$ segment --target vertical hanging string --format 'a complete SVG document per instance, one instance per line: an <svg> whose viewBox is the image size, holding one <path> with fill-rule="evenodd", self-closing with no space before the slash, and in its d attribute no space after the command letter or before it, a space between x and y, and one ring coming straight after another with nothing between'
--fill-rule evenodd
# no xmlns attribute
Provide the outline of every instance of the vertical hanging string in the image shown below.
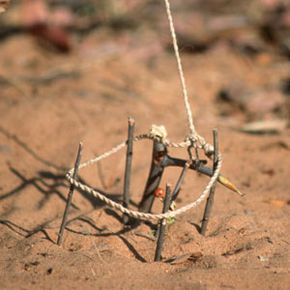
<svg viewBox="0 0 290 290"><path fill-rule="evenodd" d="M183 69L179 52L179 48L177 42L173 19L172 17L170 5L169 0L164 0L165 2L168 20L169 22L171 34L173 42L173 45L177 62L179 74L180 79L182 88L184 103L186 111L188 121L188 125L190 130L190 133L191 137L197 137L194 124L193 125L193 120L191 108L189 102L188 94L184 75Z"/></svg>

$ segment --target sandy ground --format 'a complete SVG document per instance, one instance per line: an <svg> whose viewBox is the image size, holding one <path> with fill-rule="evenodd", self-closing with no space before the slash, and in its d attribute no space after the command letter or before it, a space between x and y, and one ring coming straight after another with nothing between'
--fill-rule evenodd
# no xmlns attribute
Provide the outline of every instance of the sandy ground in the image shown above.
<svg viewBox="0 0 290 290"><path fill-rule="evenodd" d="M219 130L221 152L224 159L222 172L247 195L240 197L218 184L216 194L214 208L206 236L201 236L198 231L204 204L178 218L168 229L163 254L163 263L153 263L156 244L152 238L152 229L144 223L131 231L123 227L120 213L112 210L90 196L77 191L74 196L63 245L57 246L56 241L68 190L63 174L73 165L78 144L81 140L84 145L83 160L90 159L126 139L128 115L136 119L136 134L147 132L152 124L165 124L171 141L181 141L188 132L174 55L159 49L162 45L154 34L146 33L141 42L139 36L122 33L113 38L111 31L92 32L88 37L79 42L70 54L63 55L40 48L33 38L23 35L10 38L0 44L0 73L6 78L1 82L0 101L1 124L0 129L0 288L5 289L290 289L290 237L289 160L290 140L288 129L273 135L249 135L237 130L247 121L253 119L253 111L249 115L243 110L216 100L220 91L234 83L270 97L272 93L280 94L281 81L289 76L289 65L285 60L270 54L255 58L248 58L221 44L201 54L182 54L191 103L198 131L210 141L213 127ZM120 200L123 184L125 150L116 155L80 172L81 177L92 186L104 188L116 200ZM131 208L135 208L141 198L149 168L151 155L151 145L148 140L134 145L134 153ZM196 199L209 179L191 172L186 179L176 206L180 207ZM175 183L180 171L169 169L162 181L162 188L168 182ZM171 156L187 156L183 150L170 149ZM156 199L154 211L160 213L161 203ZM182 256L171 264L164 261L175 256ZM61 73L48 81L43 76L53 76L56 71Z"/></svg>

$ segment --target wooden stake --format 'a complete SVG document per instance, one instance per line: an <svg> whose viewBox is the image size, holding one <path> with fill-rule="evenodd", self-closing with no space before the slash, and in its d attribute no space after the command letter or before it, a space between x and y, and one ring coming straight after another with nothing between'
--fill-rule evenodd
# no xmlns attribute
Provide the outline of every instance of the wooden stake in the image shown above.
<svg viewBox="0 0 290 290"><path fill-rule="evenodd" d="M166 219L162 219L159 223L159 231L158 229L159 234L157 240L157 244L156 248L154 261L156 261L156 262L161 260L161 256L164 240L166 228ZM163 208L162 213L166 213L169 209L171 201L171 187L168 183L166 186L166 194L163 203Z"/></svg>
<svg viewBox="0 0 290 290"><path fill-rule="evenodd" d="M205 235L207 228L208 223L211 213L214 201L215 190L216 184L214 184L211 189L207 200L203 217L201 224L200 234ZM218 162L218 154L219 149L218 142L218 133L217 129L214 129L213 132L214 153L213 164L213 172L214 172L217 166Z"/></svg>
<svg viewBox="0 0 290 290"><path fill-rule="evenodd" d="M74 190L75 188L74 184L71 184L70 187L67 200L66 206L64 212L62 221L59 232L58 236L57 245L61 245L63 237L64 230L66 225L69 208L71 204ZM81 158L82 148L83 147L82 143L80 143L78 149L77 155L74 167L73 178L74 180L77 176Z"/></svg>
<svg viewBox="0 0 290 290"><path fill-rule="evenodd" d="M132 166L133 148L133 139L135 124L135 120L129 116L128 121L128 130L127 151L126 156L125 175L124 180L123 201L123 206L127 208L128 208L130 200L130 191L131 171ZM130 221L128 216L124 214L123 217L123 223L126 224Z"/></svg>
<svg viewBox="0 0 290 290"><path fill-rule="evenodd" d="M172 194L171 202L175 201L178 196L178 195L180 191L181 186L185 177L188 167L189 169L189 164L190 163L186 162L178 179L175 187Z"/></svg>

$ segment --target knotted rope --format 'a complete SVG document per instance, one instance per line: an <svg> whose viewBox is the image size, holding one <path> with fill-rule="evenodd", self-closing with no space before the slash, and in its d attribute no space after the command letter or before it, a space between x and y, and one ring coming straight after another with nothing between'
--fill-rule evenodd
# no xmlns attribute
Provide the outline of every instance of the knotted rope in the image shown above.
<svg viewBox="0 0 290 290"><path fill-rule="evenodd" d="M170 28L171 35L173 43L173 46L177 63L179 75L180 80L182 89L184 103L187 117L188 125L190 133L186 140L190 141L194 147L198 147L204 150L206 155L210 157L213 152L213 146L205 141L203 137L198 134L193 123L192 111L191 110L186 83L184 73L180 56L179 51L174 25L170 4L169 0L164 0L166 8L167 16ZM199 145L196 144L198 141Z"/></svg>

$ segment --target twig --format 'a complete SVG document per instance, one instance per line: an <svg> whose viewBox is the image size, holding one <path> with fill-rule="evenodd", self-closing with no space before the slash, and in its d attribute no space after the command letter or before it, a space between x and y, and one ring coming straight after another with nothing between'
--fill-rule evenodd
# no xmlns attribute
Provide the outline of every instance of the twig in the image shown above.
<svg viewBox="0 0 290 290"><path fill-rule="evenodd" d="M48 85L51 83L61 79L74 79L80 77L80 72L77 70L66 71L58 70L52 70L54 71L49 71L38 76L30 76L20 77L19 79L21 80L32 84L35 85L39 84L40 85Z"/></svg>
<svg viewBox="0 0 290 290"><path fill-rule="evenodd" d="M188 167L189 169L189 164L190 163L186 162L180 175L178 179L175 187L172 194L171 202L175 201L178 196L178 195L180 191L181 186L185 177Z"/></svg>
<svg viewBox="0 0 290 290"><path fill-rule="evenodd" d="M215 190L216 184L214 184L211 189L207 200L203 217L201 225L200 233L203 235L205 235L209 219L212 209L214 201ZM218 145L218 133L217 129L214 129L213 132L214 153L213 166L213 171L215 171L217 165L218 157L219 146Z"/></svg>
<svg viewBox="0 0 290 290"><path fill-rule="evenodd" d="M71 204L74 190L75 188L74 184L71 184L68 195L66 206L64 212L62 221L59 232L58 237L57 244L60 245L61 245L63 236L64 229L66 225L68 213L69 208ZM73 177L76 178L78 171L80 163L82 150L82 143L80 143L78 149L77 155L74 168Z"/></svg>
<svg viewBox="0 0 290 290"><path fill-rule="evenodd" d="M160 261L161 259L161 254L163 246L165 233L166 229L166 219L162 219L159 224L159 233L157 241L157 245L155 255L154 261ZM162 213L166 213L169 210L171 198L171 187L168 183L166 186L166 194L163 203L163 208Z"/></svg>

